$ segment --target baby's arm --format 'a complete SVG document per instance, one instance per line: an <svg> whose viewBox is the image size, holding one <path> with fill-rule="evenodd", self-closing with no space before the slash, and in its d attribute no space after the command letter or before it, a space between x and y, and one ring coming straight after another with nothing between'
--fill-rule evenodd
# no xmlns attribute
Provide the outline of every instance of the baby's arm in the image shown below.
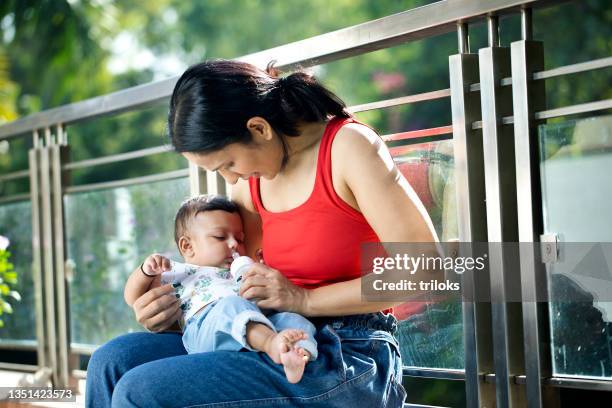
<svg viewBox="0 0 612 408"><path fill-rule="evenodd" d="M170 261L161 255L157 254L153 254L146 258L142 265L137 267L131 274L126 283L124 291L124 297L127 304L131 307L135 301L137 299L145 293L153 288L161 286L161 276L162 272L167 271L171 269Z"/></svg>

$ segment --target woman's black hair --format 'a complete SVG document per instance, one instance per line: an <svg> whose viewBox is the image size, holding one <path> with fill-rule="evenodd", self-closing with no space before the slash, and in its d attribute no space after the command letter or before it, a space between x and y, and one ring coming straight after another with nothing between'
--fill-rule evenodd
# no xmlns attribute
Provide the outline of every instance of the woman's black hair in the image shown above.
<svg viewBox="0 0 612 408"><path fill-rule="evenodd" d="M298 126L299 122L320 122L328 120L330 116L349 117L345 103L334 94L323 86L312 76L304 72L296 72L284 77L279 77L279 72L270 63L265 71L245 62L230 60L210 60L192 66L185 71L176 84L171 98L168 120L168 131L172 144L177 152L208 153L217 151L232 143L250 143L252 139L246 127L247 120L256 116L263 117L280 136L285 153L283 163L287 162L288 155L284 136L299 136Z"/></svg>

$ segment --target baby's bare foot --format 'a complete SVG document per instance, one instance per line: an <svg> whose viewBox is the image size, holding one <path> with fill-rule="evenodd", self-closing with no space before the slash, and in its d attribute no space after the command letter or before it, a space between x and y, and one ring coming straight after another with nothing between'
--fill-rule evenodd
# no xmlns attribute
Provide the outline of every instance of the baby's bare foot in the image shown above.
<svg viewBox="0 0 612 408"><path fill-rule="evenodd" d="M303 375L306 363L308 362L310 354L301 347L293 346L289 352L281 353L281 359L287 379L291 383L298 383L301 379Z"/></svg>
<svg viewBox="0 0 612 408"><path fill-rule="evenodd" d="M306 362L309 360L309 353L302 348L295 345L297 341L308 338L304 331L295 329L287 329L276 334L270 338L266 352L275 363L283 365L287 378L290 383L296 383L300 381L303 375Z"/></svg>

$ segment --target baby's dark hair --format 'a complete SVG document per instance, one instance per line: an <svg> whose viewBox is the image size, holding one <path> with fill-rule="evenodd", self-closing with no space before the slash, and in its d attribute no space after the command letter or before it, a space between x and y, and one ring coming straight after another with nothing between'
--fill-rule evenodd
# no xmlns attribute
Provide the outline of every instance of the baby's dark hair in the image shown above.
<svg viewBox="0 0 612 408"><path fill-rule="evenodd" d="M193 197L183 201L175 217L175 221L174 236L176 244L180 251L179 242L180 237L184 235L188 229L188 222L198 214L202 212L219 210L231 213L239 213L238 206L233 202L224 196L208 194Z"/></svg>

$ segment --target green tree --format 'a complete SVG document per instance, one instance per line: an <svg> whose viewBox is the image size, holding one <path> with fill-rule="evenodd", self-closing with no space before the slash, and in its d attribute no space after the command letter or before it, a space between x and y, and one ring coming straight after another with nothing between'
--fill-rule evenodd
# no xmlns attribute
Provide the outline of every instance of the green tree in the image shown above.
<svg viewBox="0 0 612 408"><path fill-rule="evenodd" d="M14 82L10 80L9 71L9 61L4 49L0 46L0 124L8 122L17 119L17 114L15 104L18 90L17 86Z"/></svg>

